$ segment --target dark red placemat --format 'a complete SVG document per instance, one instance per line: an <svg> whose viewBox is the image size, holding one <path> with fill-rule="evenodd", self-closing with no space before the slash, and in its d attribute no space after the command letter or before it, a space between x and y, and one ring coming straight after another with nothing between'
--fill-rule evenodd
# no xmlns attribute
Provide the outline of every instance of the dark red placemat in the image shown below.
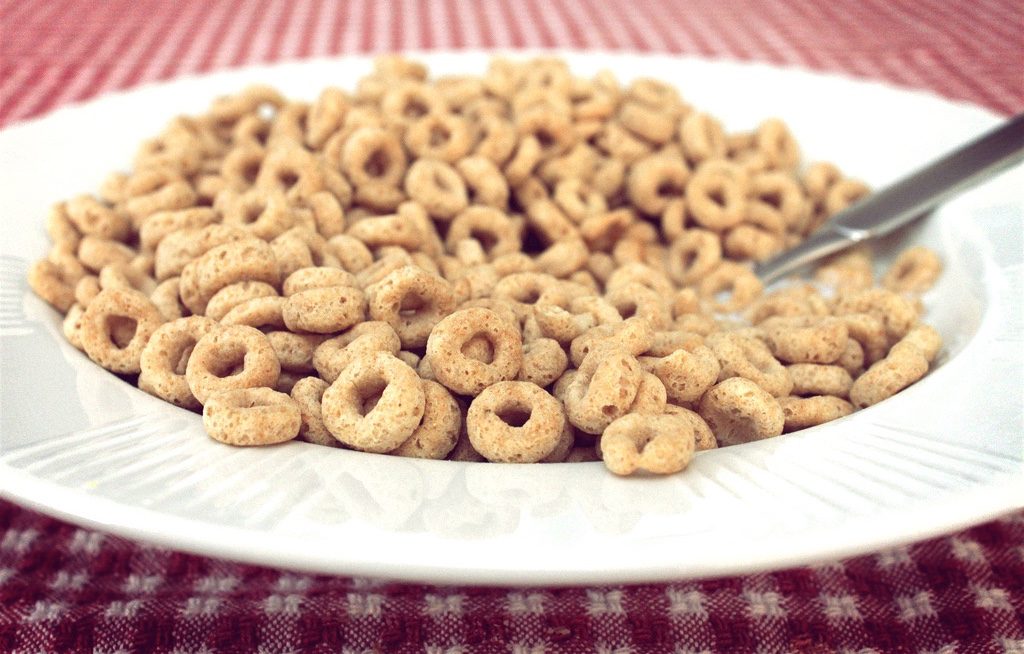
<svg viewBox="0 0 1024 654"><path fill-rule="evenodd" d="M317 651L467 653L612 652L1024 652L1024 513L951 536L839 562L772 573L675 584L571 589L496 589L407 585L367 579L300 575L173 552L85 530L0 502L0 651L109 652ZM415 0L165 2L130 0L3 1L0 10L0 125L28 118L73 101L155 80L256 62L387 50L501 47L559 47L672 52L794 65L890 81L1011 113L1024 110L1024 6L1019 0L819 2L815 0L648 2L585 0L508 3Z"/></svg>

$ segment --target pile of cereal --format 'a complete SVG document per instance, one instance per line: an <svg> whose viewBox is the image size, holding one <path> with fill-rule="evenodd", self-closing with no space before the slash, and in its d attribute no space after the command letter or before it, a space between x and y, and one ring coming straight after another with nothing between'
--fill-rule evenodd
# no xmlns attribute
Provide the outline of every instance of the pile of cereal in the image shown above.
<svg viewBox="0 0 1024 654"><path fill-rule="evenodd" d="M424 66L393 55L379 60L353 93L329 87L312 104L288 101L272 88L256 87L216 101L205 116L177 118L157 137L142 144L130 174L112 174L97 196L76 197L53 207L47 226L55 246L29 273L33 290L66 315L63 333L92 360L169 403L200 411L210 437L233 445L264 445L295 439L377 453L469 461L538 462L601 460L615 473L672 473L684 468L697 450L748 442L823 423L885 399L925 375L941 345L936 331L920 323L918 294L933 284L941 266L935 254L919 248L906 252L876 288L870 257L863 249L841 255L818 270L814 283L795 284L765 296L749 265L795 244L868 190L827 163L801 169L798 146L782 121L766 120L754 132L727 134L718 120L689 106L672 86L646 78L621 87L609 72L585 79L572 75L562 60L493 61L483 77L443 77L429 83Z"/></svg>

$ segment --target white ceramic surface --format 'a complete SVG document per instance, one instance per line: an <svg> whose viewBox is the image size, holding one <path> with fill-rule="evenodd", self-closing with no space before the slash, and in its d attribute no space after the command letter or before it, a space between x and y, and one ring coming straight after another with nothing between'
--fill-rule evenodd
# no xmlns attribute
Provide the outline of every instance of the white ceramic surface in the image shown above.
<svg viewBox="0 0 1024 654"><path fill-rule="evenodd" d="M1021 309L1024 218L1024 173L1019 167L946 205L928 220L881 244L884 253L917 242L939 249L947 264L941 281L925 298L930 317L948 343L936 371L899 396L835 423L758 443L702 453L684 474L660 479L616 479L599 464L493 465L405 460L296 443L265 449L233 449L206 438L198 416L153 399L102 370L62 340L58 315L28 292L24 279L27 264L47 251L43 220L49 204L77 193L93 191L108 171L128 166L136 145L178 113L202 111L212 98L258 80L276 85L288 94L309 99L328 83L348 88L370 67L367 59L350 58L244 69L146 87L65 109L0 132L0 255L0 495L69 520L175 548L296 569L449 583L564 584L650 581L764 570L859 553L978 522L1024 505L1024 322ZM567 54L575 71L590 73L607 66L623 80L643 74L675 82L690 102L722 118L729 129L744 129L773 114L788 121L810 160L828 159L877 187L995 124L998 117L982 109L882 85L771 67L664 57ZM484 71L486 54L424 55L435 73Z"/></svg>

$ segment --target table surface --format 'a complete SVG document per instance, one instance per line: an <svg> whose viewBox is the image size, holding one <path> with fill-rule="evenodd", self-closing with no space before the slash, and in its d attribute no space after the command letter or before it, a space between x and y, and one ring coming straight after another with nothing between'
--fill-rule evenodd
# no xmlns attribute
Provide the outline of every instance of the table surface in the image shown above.
<svg viewBox="0 0 1024 654"><path fill-rule="evenodd" d="M447 654L496 651L529 654L556 652L1024 652L1024 512L946 537L822 565L724 579L637 586L502 589L408 585L372 579L305 575L195 556L74 527L0 500L0 652L215 652L219 651L424 652ZM146 0L4 0L0 5L0 126L36 116L71 102L157 80L254 63L392 50L543 47L673 53L774 63L879 79L1012 113L1024 111L1024 5L1018 0L863 0L600 1L461 2L457 0L247 1L177 3Z"/></svg>

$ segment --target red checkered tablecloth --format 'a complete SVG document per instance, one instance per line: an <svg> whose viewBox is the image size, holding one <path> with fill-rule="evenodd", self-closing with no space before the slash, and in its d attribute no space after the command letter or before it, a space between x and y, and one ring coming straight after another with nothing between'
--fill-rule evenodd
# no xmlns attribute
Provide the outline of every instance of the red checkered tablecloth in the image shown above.
<svg viewBox="0 0 1024 654"><path fill-rule="evenodd" d="M75 527L0 501L0 652L411 652L435 654L577 652L967 652L1024 652L1024 513L950 536L824 565L725 579L638 586L504 589L407 585L370 579L303 575L174 552ZM351 0L164 2L145 0L3 0L0 11L0 126L29 118L65 104L146 82L251 63L389 50L507 47L560 47L680 53L785 64L885 80L1012 113L1024 111L1024 5L1018 0L836 0L710 0L461 2L457 0Z"/></svg>

